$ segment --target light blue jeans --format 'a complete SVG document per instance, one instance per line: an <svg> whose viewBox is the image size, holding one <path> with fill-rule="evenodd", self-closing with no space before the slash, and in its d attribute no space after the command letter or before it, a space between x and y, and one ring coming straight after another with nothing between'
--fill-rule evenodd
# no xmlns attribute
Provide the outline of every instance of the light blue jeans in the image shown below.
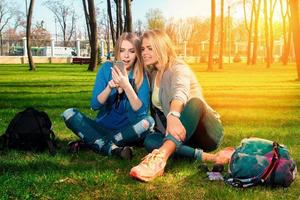
<svg viewBox="0 0 300 200"><path fill-rule="evenodd" d="M66 126L82 140L90 148L96 152L101 153L105 155L111 155L111 150L116 146L122 147L128 145L133 145L144 140L144 139L148 133L152 132L155 122L151 116L146 116L142 118L138 119L134 122L123 128L119 130L112 129L108 129L102 126L94 120L87 117L75 108L70 108L65 110L62 115L65 122Z"/></svg>

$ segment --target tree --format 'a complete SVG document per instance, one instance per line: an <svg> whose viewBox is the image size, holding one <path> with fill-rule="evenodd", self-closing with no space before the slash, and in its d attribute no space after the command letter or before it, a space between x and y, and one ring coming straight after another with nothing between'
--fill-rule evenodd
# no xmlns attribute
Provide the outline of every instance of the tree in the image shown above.
<svg viewBox="0 0 300 200"><path fill-rule="evenodd" d="M170 21L169 19L165 26L165 30L168 35L175 45L176 45L180 42L178 37L177 26L178 28L176 21L174 19L170 19Z"/></svg>
<svg viewBox="0 0 300 200"><path fill-rule="evenodd" d="M82 0L83 4L83 7L85 15L85 19L86 25L88 36L89 41L91 40L91 36L90 29L89 20L90 22L88 11L86 0Z"/></svg>
<svg viewBox="0 0 300 200"><path fill-rule="evenodd" d="M90 40L91 54L90 63L88 69L89 71L93 71L96 69L97 63L98 44L97 39L97 28L96 15L95 4L94 0L88 0L88 12L89 24L91 35Z"/></svg>
<svg viewBox="0 0 300 200"><path fill-rule="evenodd" d="M70 6L66 5L64 1L62 0L63 1L54 0L56 1L51 0L47 0L44 4L46 5L55 16L61 29L63 36L63 40L64 46L67 46L69 43L75 31L75 26L77 19L75 9Z"/></svg>
<svg viewBox="0 0 300 200"><path fill-rule="evenodd" d="M209 51L208 67L207 70L209 71L213 71L213 57L214 43L215 27L216 10L216 4L215 0L211 0L211 19L210 30L210 34Z"/></svg>
<svg viewBox="0 0 300 200"><path fill-rule="evenodd" d="M26 30L27 46L27 50L29 66L30 67L29 70L34 71L36 70L35 64L34 64L32 56L31 47L31 28L32 16L35 0L31 0L30 2L29 9L27 16L27 23Z"/></svg>
<svg viewBox="0 0 300 200"><path fill-rule="evenodd" d="M147 23L148 29L164 29L165 25L165 20L163 16L162 11L159 9L150 9L146 14Z"/></svg>
<svg viewBox="0 0 300 200"><path fill-rule="evenodd" d="M250 64L254 65L256 64L257 58L258 39L258 29L260 13L261 0L258 0L258 5L255 4L255 0L253 0L254 2L254 9L253 7L254 11L255 18L254 25L254 39L253 50L252 63Z"/></svg>
<svg viewBox="0 0 300 200"><path fill-rule="evenodd" d="M18 28L19 27L23 28L24 31L26 28L26 14L18 10L16 10L14 16L14 22L13 27L16 31Z"/></svg>
<svg viewBox="0 0 300 200"><path fill-rule="evenodd" d="M4 28L8 25L9 21L13 18L14 14L14 8L5 0L1 0L0 3L0 40L1 50L0 55L3 55L3 42L2 35Z"/></svg>
<svg viewBox="0 0 300 200"><path fill-rule="evenodd" d="M142 35L142 31L143 27L141 26L143 26L143 22L141 20L137 20L136 25L137 29L136 27L136 32L138 36L141 36Z"/></svg>
<svg viewBox="0 0 300 200"><path fill-rule="evenodd" d="M274 38L273 23L273 19L275 8L277 1L278 0L272 1L274 0L270 0L270 5L269 3L270 9L269 7L270 12L269 21L269 25L270 41L270 56L269 61L270 59L270 63L273 63L273 56L274 42Z"/></svg>
<svg viewBox="0 0 300 200"><path fill-rule="evenodd" d="M300 36L299 38L300 32L300 1L298 0L288 0L290 1L291 17L291 25L293 29L293 33L294 49L295 53L297 70L298 75L298 79L300 82Z"/></svg>
<svg viewBox="0 0 300 200"><path fill-rule="evenodd" d="M107 14L103 8L101 11L101 13L99 8L97 8L97 28L98 36L100 39L104 38L106 44L107 52L107 59L110 59L110 54L109 54L111 47L110 41L111 43L110 36L110 25L109 16L108 18Z"/></svg>
<svg viewBox="0 0 300 200"><path fill-rule="evenodd" d="M222 69L223 67L223 56L224 40L224 27L223 29L224 23L224 0L221 0L221 10L220 27L220 41L219 58L219 69Z"/></svg>
<svg viewBox="0 0 300 200"><path fill-rule="evenodd" d="M249 25L248 24L246 9L247 8L247 4L246 0L243 0L244 16L244 20L246 29L248 34L247 51L247 65L250 65L251 63L251 48L252 37L253 27L253 18L254 12L255 0L252 1L251 12L250 10L251 14Z"/></svg>
<svg viewBox="0 0 300 200"><path fill-rule="evenodd" d="M280 0L280 7L282 19L283 38L283 43L284 41L283 48L282 57L281 59L283 64L286 65L287 65L291 47L292 33L292 27L290 24L288 27L288 23L291 19L290 13L289 2L287 1L286 0L284 5L283 0ZM285 11L284 9L285 6Z"/></svg>
<svg viewBox="0 0 300 200"><path fill-rule="evenodd" d="M127 0L123 1L125 2L126 13L125 20L125 32L132 32L132 17L131 6L131 2L134 0Z"/></svg>
<svg viewBox="0 0 300 200"><path fill-rule="evenodd" d="M110 29L112 41L113 42L113 46L115 46L116 41L115 36L115 31L113 22L112 13L112 9L110 0L107 0L107 11L109 19Z"/></svg>
<svg viewBox="0 0 300 200"><path fill-rule="evenodd" d="M51 40L51 36L50 32L45 29L43 23L44 25L44 21L42 19L42 21L37 23L33 29L31 31L31 37L33 46L39 47L43 46L47 46L47 43Z"/></svg>
<svg viewBox="0 0 300 200"><path fill-rule="evenodd" d="M132 32L132 19L131 2L134 0L114 0L115 10L115 17L116 17L115 21L114 21L112 13L112 5L110 0L107 0L107 13L109 18L109 22L111 31L111 37L113 42L113 46L115 46L115 42L124 31L128 32ZM123 17L122 11L125 13ZM124 20L123 22L123 18L124 16ZM124 8L121 7L125 6L124 7ZM123 4L121 3L124 2Z"/></svg>
<svg viewBox="0 0 300 200"><path fill-rule="evenodd" d="M265 29L265 33L266 49L266 56L267 68L270 68L271 62L271 58L270 41L269 27L268 18L268 7L267 0L264 0L264 15Z"/></svg>
<svg viewBox="0 0 300 200"><path fill-rule="evenodd" d="M179 19L176 24L175 29L178 43L188 42L191 36L191 34L193 30L193 24L191 20L190 19L182 20L184 19Z"/></svg>
<svg viewBox="0 0 300 200"><path fill-rule="evenodd" d="M117 41L120 35L121 35L123 31L123 27L122 12L122 1L120 0L113 0L115 1L116 9L116 39Z"/></svg>

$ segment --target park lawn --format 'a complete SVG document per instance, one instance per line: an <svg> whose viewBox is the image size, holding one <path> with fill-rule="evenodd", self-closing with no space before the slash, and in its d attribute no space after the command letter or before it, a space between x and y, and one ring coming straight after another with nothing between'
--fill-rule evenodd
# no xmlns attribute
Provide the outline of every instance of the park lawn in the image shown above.
<svg viewBox="0 0 300 200"><path fill-rule="evenodd" d="M65 127L60 115L66 108L75 107L92 118L96 113L90 110L89 102L96 72L86 72L87 65L47 64L38 64L35 72L28 71L28 66L22 65L0 65L0 134L4 132L10 120L16 112L20 111L29 106L33 106L48 113L53 123L53 129L58 139L59 149L56 157L50 157L47 152L43 153L30 153L13 151L5 152L0 152L0 199L210 199L228 199L232 200L249 199L296 199L300 200L300 190L299 175L289 188L273 188L257 187L245 190L232 188L219 181L212 182L207 180L204 173L198 169L200 162L183 159L175 159L168 162L164 176L149 183L141 183L130 178L128 174L132 166L136 165L146 153L144 149L140 147L135 148L135 158L131 161L126 161L113 157L105 157L89 151L80 151L78 155L70 155L67 151L67 143L77 138ZM300 82L295 81L296 77L296 65L283 66L274 64L271 69L267 69L263 66L247 66L242 64L226 65L223 70L216 70L212 72L206 72L206 65L191 65L203 89L203 92L209 104L221 114L225 131L225 136L221 147L232 146L237 146L242 138L254 136L277 141L286 145L299 167L300 159Z"/></svg>

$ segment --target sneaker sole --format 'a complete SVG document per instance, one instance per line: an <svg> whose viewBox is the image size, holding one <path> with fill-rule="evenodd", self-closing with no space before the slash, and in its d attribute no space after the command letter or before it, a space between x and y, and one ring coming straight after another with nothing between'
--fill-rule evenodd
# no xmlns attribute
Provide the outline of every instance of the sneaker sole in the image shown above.
<svg viewBox="0 0 300 200"><path fill-rule="evenodd" d="M139 176L136 172L132 171L131 171L129 175L131 176L131 177L144 182L148 182L151 181L157 177L162 176L164 172L164 169L161 170L155 174L155 175L151 177L147 177Z"/></svg>

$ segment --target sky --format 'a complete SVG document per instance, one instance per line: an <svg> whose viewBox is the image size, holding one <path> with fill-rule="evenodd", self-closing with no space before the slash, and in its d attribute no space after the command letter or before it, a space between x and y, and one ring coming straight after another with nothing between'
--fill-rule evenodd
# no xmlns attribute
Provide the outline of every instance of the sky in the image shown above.
<svg viewBox="0 0 300 200"><path fill-rule="evenodd" d="M145 15L150 9L157 8L161 10L163 14L166 19L173 17L174 18L183 18L197 16L210 16L210 0L184 0L186 1L178 0L133 0L132 5L133 23L139 20L145 22L146 20ZM43 5L44 0L37 0L34 9L33 24L37 22L43 20L46 29L50 31L54 36L55 32L55 23L54 16L45 5ZM64 0L68 2L72 2L72 4L77 11L79 16L83 16L82 5L82 0ZM15 0L19 8L24 12L26 11L25 2L26 0ZM103 7L106 11L106 3L100 3L100 0L96 0L96 4L100 7ZM83 17L79 17L79 27L84 27L85 25ZM27 1L29 5L30 0L27 0ZM106 2L105 0L101 1Z"/></svg>
<svg viewBox="0 0 300 200"><path fill-rule="evenodd" d="M146 21L145 14L151 9L157 8L161 10L163 14L166 19L173 18L177 18L198 17L210 17L211 9L211 0L133 0L132 3L133 25L138 19L145 23ZM45 28L55 35L55 23L54 16L51 12L43 3L46 0L37 0L34 9L33 22L33 26L37 21L41 22L43 19ZM82 6L82 0L61 0L72 4L76 11L79 17L79 20L77 26L84 30L85 24L84 20L85 20L83 11ZM243 19L243 10L240 4L239 6L234 9L231 9L231 15L235 18ZM25 5L26 0L13 0L20 9L25 13L26 8ZM236 4L236 0L225 0L225 16L227 13L227 9L228 5L234 6ZM103 8L106 12L106 0L95 0L98 7ZM219 15L220 7L220 0L216 0L216 14ZM275 21L277 14L277 18L281 18L279 12L275 12ZM29 5L30 0L27 0ZM59 30L58 25L57 26L57 30Z"/></svg>
<svg viewBox="0 0 300 200"><path fill-rule="evenodd" d="M151 9L157 8L161 10L163 14L166 19L173 18L177 18L198 17L210 17L211 9L211 0L145 0L133 0L132 3L133 25L138 20L140 20L146 24L145 14ZM33 26L37 21L41 22L43 19L45 28L50 31L52 35L55 35L55 23L54 16L51 12L43 3L46 0L37 0L34 9L33 22ZM61 0L72 4L76 11L79 17L79 19L77 23L77 27L80 27L84 33L85 21L83 10L82 7L82 0ZM231 9L231 15L235 18L243 19L243 10L241 6ZM26 8L25 5L25 0L14 0L19 8L25 13ZM98 7L103 8L106 12L106 0L95 0ZM235 0L225 0L225 16L227 13L227 8L230 3L233 7L236 2ZM220 0L216 0L216 12L219 16L220 6ZM57 23L57 31L59 29ZM29 5L30 0L27 0Z"/></svg>

